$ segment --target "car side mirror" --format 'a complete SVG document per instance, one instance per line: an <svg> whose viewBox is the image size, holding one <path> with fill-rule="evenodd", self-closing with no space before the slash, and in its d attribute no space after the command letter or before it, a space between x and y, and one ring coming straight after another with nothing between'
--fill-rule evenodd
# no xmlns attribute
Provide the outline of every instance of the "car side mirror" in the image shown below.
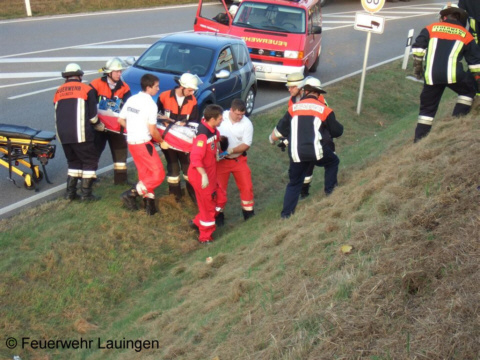
<svg viewBox="0 0 480 360"><path fill-rule="evenodd" d="M229 77L231 73L227 70L225 69L223 69L219 71L215 74L215 77L218 79L225 79Z"/></svg>
<svg viewBox="0 0 480 360"><path fill-rule="evenodd" d="M130 56L126 58L125 59L124 61L126 65L131 66L135 63L136 60L135 57Z"/></svg>
<svg viewBox="0 0 480 360"><path fill-rule="evenodd" d="M312 29L311 34L321 34L322 32L322 27L320 26L313 26Z"/></svg>

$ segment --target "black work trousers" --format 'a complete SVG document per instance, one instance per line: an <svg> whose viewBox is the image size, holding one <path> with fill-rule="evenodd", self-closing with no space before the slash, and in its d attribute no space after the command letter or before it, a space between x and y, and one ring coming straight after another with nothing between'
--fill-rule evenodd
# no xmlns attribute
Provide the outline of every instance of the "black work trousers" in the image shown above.
<svg viewBox="0 0 480 360"><path fill-rule="evenodd" d="M301 191L303 182L312 162L293 162L291 159L289 170L289 182L287 186L284 198L283 207L281 214L282 218L289 218L295 211ZM338 164L339 166L340 161L337 155L328 147L323 146L323 158L313 162L316 166L320 166L325 168L324 190L327 195L331 194L337 184Z"/></svg>

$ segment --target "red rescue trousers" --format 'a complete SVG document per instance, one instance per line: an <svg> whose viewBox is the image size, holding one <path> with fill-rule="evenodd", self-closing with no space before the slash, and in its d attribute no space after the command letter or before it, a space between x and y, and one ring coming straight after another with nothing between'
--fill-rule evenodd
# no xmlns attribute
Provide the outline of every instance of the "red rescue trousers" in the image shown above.
<svg viewBox="0 0 480 360"><path fill-rule="evenodd" d="M247 156L240 156L234 159L223 159L217 163L217 180L221 187L226 190L228 187L228 183L230 175L232 173L239 191L242 209L246 211L252 211L254 206L254 201L253 186L251 176L251 171L247 162ZM222 209L226 204L219 204Z"/></svg>
<svg viewBox="0 0 480 360"><path fill-rule="evenodd" d="M193 221L195 225L199 228L199 242L213 241L212 235L216 228L215 222L215 218L220 208L217 204L225 204L227 200L226 197L226 193L218 183L212 186L212 183L204 189L201 188L201 181L199 182L194 179L191 183L195 191L199 212L195 217Z"/></svg>
<svg viewBox="0 0 480 360"><path fill-rule="evenodd" d="M158 187L163 181L165 177L165 173L162 162L152 142L146 142L148 143L136 144L129 144L128 148L132 156L138 172L138 177L145 187L148 193L153 194L156 187ZM139 194L144 196L147 194Z"/></svg>

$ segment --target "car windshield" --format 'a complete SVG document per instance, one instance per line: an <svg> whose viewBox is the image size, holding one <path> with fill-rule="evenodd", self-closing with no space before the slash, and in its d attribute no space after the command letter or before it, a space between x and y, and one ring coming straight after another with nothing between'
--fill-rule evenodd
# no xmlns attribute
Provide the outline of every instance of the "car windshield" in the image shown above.
<svg viewBox="0 0 480 360"><path fill-rule="evenodd" d="M146 51L133 66L150 71L169 73L180 75L187 72L196 74L200 77L206 75L212 61L214 51L211 49L194 45L182 44L166 42L158 42Z"/></svg>
<svg viewBox="0 0 480 360"><path fill-rule="evenodd" d="M306 20L305 19L305 11L302 9L292 7L259 3L242 2L240 7L235 16L233 24L240 27L244 27L281 32L296 33L305 33Z"/></svg>

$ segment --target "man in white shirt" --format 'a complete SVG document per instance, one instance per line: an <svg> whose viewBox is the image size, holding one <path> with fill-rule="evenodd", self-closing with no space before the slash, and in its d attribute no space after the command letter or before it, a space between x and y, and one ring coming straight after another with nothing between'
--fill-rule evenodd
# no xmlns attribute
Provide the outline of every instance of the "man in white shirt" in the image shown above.
<svg viewBox="0 0 480 360"><path fill-rule="evenodd" d="M239 190L241 203L244 219L247 220L254 215L254 201L253 188L250 169L247 162L247 151L251 146L253 138L253 126L251 121L245 116L246 108L245 103L240 99L233 99L230 110L226 110L223 115L224 120L218 128L220 135L228 138L228 149L221 154L222 159L217 164L217 177L219 185L227 191L230 174L233 174L237 186ZM223 208L217 216L216 221L218 226L222 226L224 221Z"/></svg>
<svg viewBox="0 0 480 360"><path fill-rule="evenodd" d="M160 143L164 141L157 128L157 106L152 98L159 90L159 80L155 75L149 74L144 74L141 79L141 85L142 91L128 99L120 112L118 120L119 124L126 129L128 148L132 156L138 172L139 181L136 186L122 194L122 199L126 207L131 210L137 210L136 198L141 195L144 200L147 215L153 215L156 213L154 189L162 183L165 177L165 172L160 158L155 148L153 141Z"/></svg>

